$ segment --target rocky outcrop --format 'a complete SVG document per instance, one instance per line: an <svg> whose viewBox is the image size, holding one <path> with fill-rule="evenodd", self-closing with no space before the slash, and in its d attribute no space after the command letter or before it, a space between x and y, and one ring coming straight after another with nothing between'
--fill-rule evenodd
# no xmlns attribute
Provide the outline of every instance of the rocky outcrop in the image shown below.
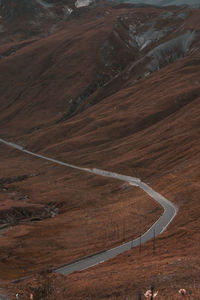
<svg viewBox="0 0 200 300"><path fill-rule="evenodd" d="M16 17L24 16L27 14L33 16L40 12L39 8L36 1L32 0L26 1L28 0L20 0L16 1L12 0L1 0L0 5L0 9L2 17L8 19L12 19Z"/></svg>
<svg viewBox="0 0 200 300"><path fill-rule="evenodd" d="M147 55L147 57L151 59L150 60L146 67L148 71L153 72L160 69L165 66L176 61L177 60L184 57L188 52L190 49L192 43L197 35L194 31L189 31L185 33L160 45L152 49Z"/></svg>
<svg viewBox="0 0 200 300"><path fill-rule="evenodd" d="M132 83L136 82L141 79L186 56L189 52L193 44L198 38L200 32L193 30L188 30L186 26L183 26L183 21L190 17L189 11L172 11L166 11L156 14L149 15L147 19L144 14L127 14L119 17L113 26L113 30L109 37L100 48L98 57L100 67L95 79L74 100L71 100L70 107L62 120L68 118L77 113L86 109L101 100L103 96L108 96L113 92L118 90L131 79Z"/></svg>

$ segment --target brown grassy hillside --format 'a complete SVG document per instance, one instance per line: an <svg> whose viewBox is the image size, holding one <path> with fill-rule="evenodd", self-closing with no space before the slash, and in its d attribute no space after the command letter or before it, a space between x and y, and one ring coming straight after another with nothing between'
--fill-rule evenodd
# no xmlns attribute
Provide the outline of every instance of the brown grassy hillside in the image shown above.
<svg viewBox="0 0 200 300"><path fill-rule="evenodd" d="M156 253L152 252L152 240L144 245L141 253L135 249L91 269L65 276L50 274L52 290L49 299L136 299L139 290L144 291L154 284L159 291L159 299L168 295L173 298L181 287L197 292L199 288L199 210L200 89L199 10L169 9L173 16L168 16L168 10L149 8L123 8L96 9L87 12L87 17L76 18L67 23L65 28L44 39L30 40L25 44L21 43L2 45L0 51L10 55L0 60L1 104L0 119L1 137L18 143L32 150L81 166L101 168L139 177L179 207L179 212L167 231L156 239ZM125 221L125 239L129 239L143 231L160 215L161 209L137 188L131 188L120 182L82 173L36 159L1 145L0 216L3 224L7 223L10 229L1 235L1 269L0 278L3 282L62 264L83 255L118 244L124 239L122 225ZM21 299L26 299L32 287L43 283L40 274L26 281L10 286L12 296L19 288L24 294ZM151 43L142 49L134 38L137 34L141 43L145 42L146 31L151 35ZM183 50L185 42L178 37L195 33L185 52ZM157 69L146 73L153 60ZM12 47L19 47L13 55L8 54ZM167 52L173 59L167 63L166 58ZM129 35L134 23L136 32Z"/></svg>

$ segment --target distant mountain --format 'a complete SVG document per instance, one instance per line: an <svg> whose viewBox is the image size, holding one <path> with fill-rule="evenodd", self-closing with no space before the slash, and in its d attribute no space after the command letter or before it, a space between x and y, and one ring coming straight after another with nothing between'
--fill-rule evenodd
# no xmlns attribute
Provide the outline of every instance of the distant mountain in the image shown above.
<svg viewBox="0 0 200 300"><path fill-rule="evenodd" d="M173 5L178 6L182 5L195 6L199 7L200 5L200 0L189 0L191 1L185 0L116 0L116 2L120 3L124 3L141 4L153 5L160 6L169 6Z"/></svg>

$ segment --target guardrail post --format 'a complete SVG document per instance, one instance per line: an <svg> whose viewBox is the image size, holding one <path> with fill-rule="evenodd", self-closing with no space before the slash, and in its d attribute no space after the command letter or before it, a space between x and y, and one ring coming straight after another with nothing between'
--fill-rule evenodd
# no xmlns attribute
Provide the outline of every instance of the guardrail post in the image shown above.
<svg viewBox="0 0 200 300"><path fill-rule="evenodd" d="M154 228L153 233L153 255L155 255L156 246L155 241L156 233Z"/></svg>

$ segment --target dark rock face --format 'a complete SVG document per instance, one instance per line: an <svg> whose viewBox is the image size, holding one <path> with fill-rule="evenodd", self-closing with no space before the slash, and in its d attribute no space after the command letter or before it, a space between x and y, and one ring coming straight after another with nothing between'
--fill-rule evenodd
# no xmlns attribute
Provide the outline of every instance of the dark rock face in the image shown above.
<svg viewBox="0 0 200 300"><path fill-rule="evenodd" d="M55 18L57 14L61 14L62 15L64 7L68 5L71 5L75 2L71 0L62 0L64 1L56 0L20 0L14 1L16 0L0 0L0 13L2 17L6 19L11 20L17 17L24 17L28 16L31 20L35 17L39 18L46 16L47 18L55 16ZM51 10L51 12L49 15L49 10ZM60 13L59 13L59 9L60 9Z"/></svg>
<svg viewBox="0 0 200 300"><path fill-rule="evenodd" d="M198 39L199 33L182 27L182 22L183 18L180 18L180 13L173 11L154 15L150 15L145 20L145 14L139 16L128 14L124 15L117 19L113 26L113 30L107 39L100 48L98 54L98 63L99 67L96 75L96 79L91 82L86 89L81 92L71 103L65 116L64 120L84 110L102 100L102 94L109 96L111 91L120 89L130 78L135 82L150 75L150 74L163 68L186 56L190 50L193 44ZM190 15L186 12L181 14L185 21Z"/></svg>
<svg viewBox="0 0 200 300"><path fill-rule="evenodd" d="M16 17L22 16L26 14L29 14L34 15L39 11L36 1L30 0L20 0L16 1L12 0L1 0L0 4L0 8L2 16L7 19L12 19Z"/></svg>
<svg viewBox="0 0 200 300"><path fill-rule="evenodd" d="M68 20L73 14L74 10L73 0L61 0L57 1L47 0L49 1L43 0L0 0L0 42L4 43L8 41L15 40L14 35L17 34L17 40L24 40L28 38L38 36L43 37L55 32L57 23Z"/></svg>

